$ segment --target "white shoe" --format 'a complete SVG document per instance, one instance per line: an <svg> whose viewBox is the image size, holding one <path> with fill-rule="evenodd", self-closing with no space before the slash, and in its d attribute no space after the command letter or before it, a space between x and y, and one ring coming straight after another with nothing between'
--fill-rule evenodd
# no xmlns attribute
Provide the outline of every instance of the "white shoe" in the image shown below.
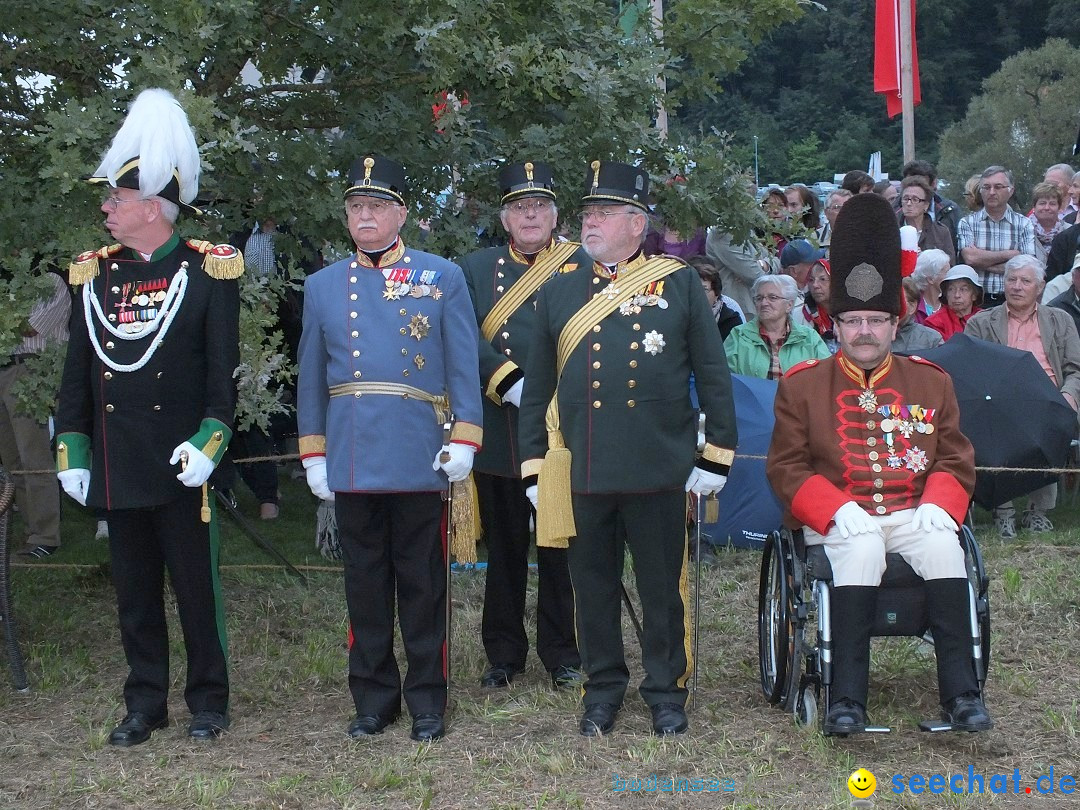
<svg viewBox="0 0 1080 810"><path fill-rule="evenodd" d="M97 523L95 536L94 540L105 540L109 539L109 530L107 521L103 520L98 520Z"/></svg>

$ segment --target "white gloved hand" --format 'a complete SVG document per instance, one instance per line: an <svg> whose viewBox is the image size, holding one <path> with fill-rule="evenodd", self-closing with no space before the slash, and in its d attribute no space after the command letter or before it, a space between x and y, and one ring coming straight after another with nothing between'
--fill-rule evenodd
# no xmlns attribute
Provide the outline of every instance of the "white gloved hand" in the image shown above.
<svg viewBox="0 0 1080 810"><path fill-rule="evenodd" d="M433 470L441 469L446 473L448 480L452 483L464 480L471 471L476 448L470 445L458 443L452 443L443 446L436 455L432 466ZM449 453L449 459L443 463L440 458L443 453Z"/></svg>
<svg viewBox="0 0 1080 810"><path fill-rule="evenodd" d="M186 440L175 448L170 459L169 464L178 464L181 460L181 453L187 453L186 465L176 477L185 486L193 488L201 487L209 478L215 467L215 463L200 450Z"/></svg>
<svg viewBox="0 0 1080 810"><path fill-rule="evenodd" d="M685 491L692 492L697 495L705 497L719 493L725 486L728 477L694 467L691 472L685 485Z"/></svg>
<svg viewBox="0 0 1080 810"><path fill-rule="evenodd" d="M302 460L302 465L305 469L307 482L310 490L319 499L331 502L335 501L335 494L329 489L325 456L312 456Z"/></svg>
<svg viewBox="0 0 1080 810"><path fill-rule="evenodd" d="M85 507L90 479L90 470L82 468L72 468L57 473L58 478L64 490L69 496Z"/></svg>
<svg viewBox="0 0 1080 810"><path fill-rule="evenodd" d="M877 528L870 516L855 502L849 501L839 507L833 517L834 522L842 537L846 539L853 535L876 532Z"/></svg>
<svg viewBox="0 0 1080 810"><path fill-rule="evenodd" d="M938 505L931 503L923 503L915 511L910 526L911 530L916 531L928 532L934 529L941 530L958 531L958 527L951 515Z"/></svg>
<svg viewBox="0 0 1080 810"><path fill-rule="evenodd" d="M534 510L538 508L538 486L535 484L526 487L525 493L532 505Z"/></svg>
<svg viewBox="0 0 1080 810"><path fill-rule="evenodd" d="M516 407L520 407L521 394L523 389L524 377L511 386L502 397L503 403L508 403Z"/></svg>

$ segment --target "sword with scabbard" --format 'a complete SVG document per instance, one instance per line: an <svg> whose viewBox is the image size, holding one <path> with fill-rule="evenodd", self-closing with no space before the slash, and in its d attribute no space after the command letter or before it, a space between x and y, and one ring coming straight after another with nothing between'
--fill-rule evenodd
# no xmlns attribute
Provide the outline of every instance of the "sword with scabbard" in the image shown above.
<svg viewBox="0 0 1080 810"><path fill-rule="evenodd" d="M451 681L451 635L452 613L451 574L451 557L450 552L452 539L453 483L449 481L444 496L446 505L445 510L445 615L446 697L447 705L449 704ZM444 422L442 439L444 447L448 447L450 442L453 417L451 413L448 421ZM446 449L440 453L439 460L442 465L450 461L450 454Z"/></svg>
<svg viewBox="0 0 1080 810"><path fill-rule="evenodd" d="M204 482L201 488L202 499L200 513L201 522L206 523L210 523L211 519L211 511L209 506L208 489L208 484ZM185 451L180 451L180 460L181 470L185 472L189 459L189 454Z"/></svg>
<svg viewBox="0 0 1080 810"><path fill-rule="evenodd" d="M695 505L695 541L694 608L692 649L693 665L691 699L693 707L697 709L698 681L698 674L700 666L699 655L701 590L701 551L702 523L704 518L703 499L701 495L694 493ZM699 456L704 452L706 444L705 432L706 416L704 412L699 412L696 450Z"/></svg>

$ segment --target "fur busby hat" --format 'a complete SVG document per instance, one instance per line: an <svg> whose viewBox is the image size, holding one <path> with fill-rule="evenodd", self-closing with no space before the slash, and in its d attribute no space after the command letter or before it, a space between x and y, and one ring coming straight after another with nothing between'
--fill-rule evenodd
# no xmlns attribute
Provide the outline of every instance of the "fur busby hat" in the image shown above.
<svg viewBox="0 0 1080 810"><path fill-rule="evenodd" d="M649 175L644 169L623 163L607 161L593 160L587 174L585 194L582 199L583 205L610 202L635 206L648 214Z"/></svg>
<svg viewBox="0 0 1080 810"><path fill-rule="evenodd" d="M404 165L384 157L368 155L357 159L353 164L348 175L348 186L344 195L346 199L353 196L364 195L392 201L405 206L406 180Z"/></svg>
<svg viewBox="0 0 1080 810"><path fill-rule="evenodd" d="M547 164L539 162L510 163L501 169L498 180L502 195L501 204L506 204L515 200L530 197L540 197L556 200L552 168Z"/></svg>
<svg viewBox="0 0 1080 810"><path fill-rule="evenodd" d="M856 195L847 201L839 213L834 224L830 250L831 275L829 313L835 315L858 310L880 311L901 317L906 309L901 282L901 247L896 215L889 203L879 195L866 193Z"/></svg>
<svg viewBox="0 0 1080 810"><path fill-rule="evenodd" d="M137 190L145 197L157 196L175 203L184 212L198 215L202 212L191 204L197 197L201 164L197 144L186 114L175 97L166 90L155 88L142 91L130 106L127 116L94 174L87 179L90 183Z"/></svg>

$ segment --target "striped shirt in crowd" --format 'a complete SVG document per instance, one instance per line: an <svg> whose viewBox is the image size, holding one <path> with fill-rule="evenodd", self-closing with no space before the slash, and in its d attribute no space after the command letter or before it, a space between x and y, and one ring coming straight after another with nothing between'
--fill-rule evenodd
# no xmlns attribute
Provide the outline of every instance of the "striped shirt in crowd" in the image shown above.
<svg viewBox="0 0 1080 810"><path fill-rule="evenodd" d="M1007 205L1001 220L993 221L984 209L967 215L958 223L957 240L959 251L971 246L992 251L1015 250L1021 253L1036 256L1035 236L1031 222L1025 217ZM983 270L978 270L985 294L1001 294L1004 290L1004 273L990 273Z"/></svg>
<svg viewBox="0 0 1080 810"><path fill-rule="evenodd" d="M68 340L68 324L71 308L71 296L63 279L57 273L47 273L48 278L53 282L53 295L47 300L40 300L32 310L27 320L29 325L37 334L30 337L25 337L12 354L20 356L41 353L51 341L63 342Z"/></svg>

